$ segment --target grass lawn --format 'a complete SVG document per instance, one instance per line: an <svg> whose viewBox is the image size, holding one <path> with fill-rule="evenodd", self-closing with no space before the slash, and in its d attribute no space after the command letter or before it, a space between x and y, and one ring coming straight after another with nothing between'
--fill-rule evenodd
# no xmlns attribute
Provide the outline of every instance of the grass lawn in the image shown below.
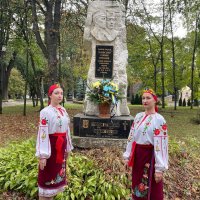
<svg viewBox="0 0 200 200"><path fill-rule="evenodd" d="M167 122L168 128L168 132L169 136L171 136L181 140L187 140L190 138L196 137L196 138L200 139L200 125L194 122L195 118L197 121L197 116L200 115L200 108L195 107L191 110L190 108L186 107L178 107L176 111L171 107L166 107L165 109L159 108L159 113L164 116ZM134 116L137 112L139 112L143 111L143 110L142 106L136 106L130 105L129 107L132 115ZM200 122L200 118L199 116L199 120Z"/></svg>
<svg viewBox="0 0 200 200"><path fill-rule="evenodd" d="M3 109L3 113L0 117L2 123L0 123L0 137L3 137L3 141L0 139L0 147L5 141L10 141L10 135L15 135L13 131L14 130L22 130L23 133L19 134L23 138L17 136L15 137L11 137L13 139L22 139L26 138L31 135L35 135L39 118L39 107L33 107L29 105L27 107L27 117L23 116L23 107L21 104L20 106L4 107ZM168 128L168 133L170 137L175 138L179 140L187 142L192 140L193 137L200 141L200 124L195 123L194 120L197 119L197 115L200 115L200 108L195 107L191 110L190 108L184 107L178 107L176 111L171 107L167 107L164 109L159 108L159 113L163 115L167 122ZM73 120L73 116L83 110L83 104L79 104L67 103L65 107L70 116L72 122ZM142 106L129 105L131 115L135 116L136 113L143 111ZM73 125L71 123L71 128Z"/></svg>

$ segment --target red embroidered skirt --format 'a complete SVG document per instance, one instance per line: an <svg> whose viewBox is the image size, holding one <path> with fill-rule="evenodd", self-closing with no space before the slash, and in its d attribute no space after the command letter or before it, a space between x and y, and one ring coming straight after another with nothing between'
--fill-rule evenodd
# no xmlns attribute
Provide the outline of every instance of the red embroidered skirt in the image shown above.
<svg viewBox="0 0 200 200"><path fill-rule="evenodd" d="M43 171L42 169L41 171L39 167L38 180L38 186L44 189L56 189L65 185L66 185L66 161L65 152L67 143L66 138L66 133L54 133L56 134L51 134L49 135L51 148L51 155L49 159L47 159L47 163Z"/></svg>
<svg viewBox="0 0 200 200"><path fill-rule="evenodd" d="M155 170L155 166L154 149L152 145L144 145L136 144L135 149L135 151L133 155L134 157L134 164L132 168L132 192L133 190L132 196L133 200L163 200L163 182L156 183L155 180L154 176Z"/></svg>

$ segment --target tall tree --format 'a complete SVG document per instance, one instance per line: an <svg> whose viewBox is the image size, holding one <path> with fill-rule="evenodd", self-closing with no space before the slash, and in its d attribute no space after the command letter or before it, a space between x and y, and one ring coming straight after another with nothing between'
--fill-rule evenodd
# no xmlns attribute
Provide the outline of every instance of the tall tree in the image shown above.
<svg viewBox="0 0 200 200"><path fill-rule="evenodd" d="M192 102L190 106L192 110L193 107L194 97L194 75L195 63L195 59L197 47L197 41L198 31L200 24L199 26L200 20L200 11L197 11L196 14L195 30L195 36L193 50L192 56L191 71L191 102Z"/></svg>
<svg viewBox="0 0 200 200"><path fill-rule="evenodd" d="M161 81L162 95L161 100L162 98L162 108L166 107L165 106L165 98L164 100L165 92L165 74L164 57L164 39L165 35L166 21L166 15L165 0L161 0L161 16L162 14L161 18L162 24L161 33L159 37L153 29L153 24L151 22L152 17L147 10L146 6L143 0L141 0L141 2L143 6L144 11L146 16L147 24L148 27L151 32L151 33L157 41L160 47L160 56L161 74Z"/></svg>
<svg viewBox="0 0 200 200"><path fill-rule="evenodd" d="M176 77L176 68L175 51L175 44L174 40L173 23L173 1L169 0L168 0L167 5L168 5L169 19L170 29L171 37L171 41L172 57L172 67L173 80L174 96L174 110L176 110L177 102L177 94Z"/></svg>
<svg viewBox="0 0 200 200"><path fill-rule="evenodd" d="M61 10L61 0L47 0L43 1L35 0L31 0L32 11L33 21L33 30L35 34L37 42L43 53L48 62L48 68L49 72L48 73L49 79L48 81L49 83L58 81L58 57L57 59L58 51L59 32L60 30ZM44 19L44 40L42 39L43 37L43 31L39 24L40 24L39 17Z"/></svg>
<svg viewBox="0 0 200 200"><path fill-rule="evenodd" d="M8 82L8 77L10 74L11 68L13 67L14 61L16 57L16 53L13 52L13 56L9 62L8 63L4 62L5 58L3 60L3 56L5 56L5 50L10 36L11 26L13 11L11 8L11 3L10 1L2 0L0 2L0 114L2 114L2 100L6 98L7 100Z"/></svg>
<svg viewBox="0 0 200 200"><path fill-rule="evenodd" d="M194 84L195 66L197 50L199 48L198 41L198 33L200 32L199 28L200 30L200 1L199 1L187 0L189 1L184 1L184 2L180 7L181 12L183 13L186 19L186 23L187 25L188 31L193 32L194 32L194 38L192 55L191 66L191 88L192 92L191 97L191 109L193 108L194 96L194 88L195 90Z"/></svg>

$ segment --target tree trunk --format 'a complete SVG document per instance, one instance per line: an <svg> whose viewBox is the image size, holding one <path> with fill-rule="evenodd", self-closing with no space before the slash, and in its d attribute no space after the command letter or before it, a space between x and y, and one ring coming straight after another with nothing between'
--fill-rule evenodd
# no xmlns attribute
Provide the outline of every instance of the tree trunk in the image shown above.
<svg viewBox="0 0 200 200"><path fill-rule="evenodd" d="M165 94L165 86L164 77L165 71L164 64L163 49L163 44L161 44L161 81L162 95L161 100L162 98L162 108L165 108L165 98L164 100Z"/></svg>
<svg viewBox="0 0 200 200"><path fill-rule="evenodd" d="M164 60L164 51L163 53L164 45L164 40L165 24L165 0L162 1L163 3L162 7L163 6L162 14L163 14L162 16L163 20L162 18L163 22L162 33L160 44L161 52L161 79L162 95L162 108L165 108L165 98L164 100L165 94L165 81L164 77L165 73Z"/></svg>
<svg viewBox="0 0 200 200"><path fill-rule="evenodd" d="M9 63L8 66L4 67L2 67L2 95L3 99L7 100L8 98L8 87L9 79L11 71L14 66L15 61L17 53L15 52L13 52L12 58L11 58Z"/></svg>
<svg viewBox="0 0 200 200"><path fill-rule="evenodd" d="M41 85L41 77L38 77L37 72L36 74L36 69L34 60L33 55L31 49L29 52L30 56L31 64L33 70L34 76L36 80L36 88L37 92L40 97L40 109L41 111L44 107L43 96L40 85Z"/></svg>
<svg viewBox="0 0 200 200"><path fill-rule="evenodd" d="M24 106L23 115L26 116L26 97L27 93L28 79L26 78L25 86L24 93ZM28 50L27 48L26 62L26 73L25 71L26 77L28 77L28 71L29 59L29 55Z"/></svg>
<svg viewBox="0 0 200 200"><path fill-rule="evenodd" d="M192 58L191 71L191 109L193 109L194 97L194 74L195 60L195 56L197 47L197 43L198 29L199 19L200 13L197 13L200 11L197 11L196 16L196 20L195 25L196 23L195 27L196 25L195 30L195 38L193 52Z"/></svg>
<svg viewBox="0 0 200 200"><path fill-rule="evenodd" d="M170 18L169 20L170 24L171 38L172 57L172 61L173 75L173 80L174 96L174 110L176 110L177 104L177 94L176 79L176 68L175 53L175 49L174 38L173 34L172 19L172 14L171 1L169 0L168 3L169 12L170 16L169 14Z"/></svg>
<svg viewBox="0 0 200 200"><path fill-rule="evenodd" d="M150 36L149 34L149 38L148 42L150 50L151 57L152 63L154 67L154 90L156 94L157 90L157 65L159 61L160 57L161 50L160 52L159 50L157 57L155 58L153 54L153 50L152 45L150 40Z"/></svg>
<svg viewBox="0 0 200 200"><path fill-rule="evenodd" d="M41 49L44 55L48 62L48 80L49 84L56 82L58 82L58 68L57 64L58 64L57 54L59 33L60 29L61 11L61 0L47 1L42 5L38 4L40 3L35 1L37 0L32 0L31 3L32 7L33 23L33 28L36 38L37 42ZM40 34L38 22L37 11L36 5L39 5L39 7L45 18L45 33L44 35L45 37L43 42L42 38Z"/></svg>

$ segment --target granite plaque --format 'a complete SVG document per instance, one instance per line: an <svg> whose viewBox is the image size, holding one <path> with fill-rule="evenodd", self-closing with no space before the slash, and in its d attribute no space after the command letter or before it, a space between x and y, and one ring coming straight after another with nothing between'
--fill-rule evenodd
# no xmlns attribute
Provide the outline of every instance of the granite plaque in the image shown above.
<svg viewBox="0 0 200 200"><path fill-rule="evenodd" d="M113 46L107 46L97 45L96 48L96 59L95 76L97 78L112 78L113 68Z"/></svg>
<svg viewBox="0 0 200 200"><path fill-rule="evenodd" d="M104 119L96 117L90 116L86 116L82 114L78 114L74 116L74 134L75 136L86 137L105 138L128 138L129 132L133 121L133 117L131 116L125 116L115 117L111 119Z"/></svg>

